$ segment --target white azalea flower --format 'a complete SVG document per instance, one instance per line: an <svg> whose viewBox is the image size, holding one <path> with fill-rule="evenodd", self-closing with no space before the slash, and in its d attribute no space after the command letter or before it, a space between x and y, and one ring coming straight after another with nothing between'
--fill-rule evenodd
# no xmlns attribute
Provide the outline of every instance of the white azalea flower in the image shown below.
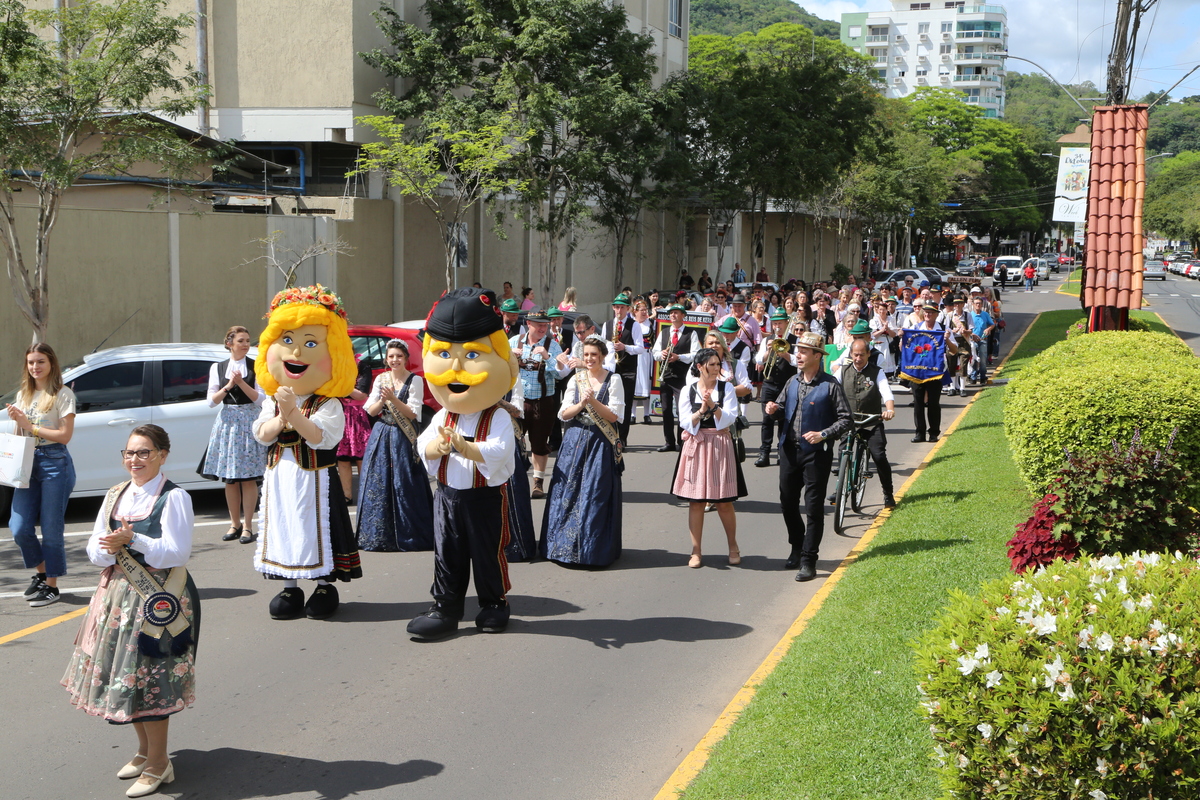
<svg viewBox="0 0 1200 800"><path fill-rule="evenodd" d="M993 734L993 727L987 723L982 723L977 726L977 729L985 740L990 740Z"/></svg>
<svg viewBox="0 0 1200 800"><path fill-rule="evenodd" d="M1102 587L1093 594L1093 597L1097 603L1103 602L1107 595L1107 591Z"/></svg>
<svg viewBox="0 0 1200 800"><path fill-rule="evenodd" d="M1089 792L1089 796L1094 800L1108 800L1108 795L1100 789L1096 789Z"/></svg>
<svg viewBox="0 0 1200 800"><path fill-rule="evenodd" d="M990 654L988 643L981 643L976 649L974 657L981 662L985 662L989 660Z"/></svg>
<svg viewBox="0 0 1200 800"><path fill-rule="evenodd" d="M1042 637L1056 632L1057 628L1056 616L1052 615L1043 615L1034 617L1031 622L1035 632Z"/></svg>
<svg viewBox="0 0 1200 800"><path fill-rule="evenodd" d="M1149 594L1145 594L1138 603L1141 608L1146 609L1150 608L1153 604L1153 596Z"/></svg>
<svg viewBox="0 0 1200 800"><path fill-rule="evenodd" d="M1157 566L1161 560L1160 554L1156 552L1142 554L1142 561L1149 566Z"/></svg>
<svg viewBox="0 0 1200 800"><path fill-rule="evenodd" d="M957 668L964 676L972 674L980 665L979 661L973 657L964 655L959 657L958 658L959 667Z"/></svg>
<svg viewBox="0 0 1200 800"><path fill-rule="evenodd" d="M1091 647L1090 643L1094 637L1093 628L1089 625L1080 630L1078 637L1078 645L1080 648L1087 649Z"/></svg>
<svg viewBox="0 0 1200 800"><path fill-rule="evenodd" d="M999 671L993 670L986 675L986 688L993 688L1001 683L1003 676Z"/></svg>
<svg viewBox="0 0 1200 800"><path fill-rule="evenodd" d="M1059 694L1061 700L1065 701L1075 699L1076 696L1071 683L1066 683L1064 687Z"/></svg>
<svg viewBox="0 0 1200 800"><path fill-rule="evenodd" d="M1002 606L996 607L996 613L1001 616L1007 615L1011 613L1011 611L1008 607Z"/></svg>
<svg viewBox="0 0 1200 800"><path fill-rule="evenodd" d="M1166 626L1160 619L1154 619L1150 626L1151 629L1156 631L1161 634L1166 628Z"/></svg>
<svg viewBox="0 0 1200 800"><path fill-rule="evenodd" d="M1097 757L1096 762L1096 770L1100 776L1104 776L1108 773L1108 763L1104 758Z"/></svg>
<svg viewBox="0 0 1200 800"><path fill-rule="evenodd" d="M1127 579L1124 575L1117 581L1117 587L1119 591L1123 594L1128 594L1128 588Z"/></svg>
<svg viewBox="0 0 1200 800"><path fill-rule="evenodd" d="M1114 641L1111 635L1106 632L1096 638L1096 649L1102 651L1111 651L1114 645Z"/></svg>
<svg viewBox="0 0 1200 800"><path fill-rule="evenodd" d="M1132 613L1135 609L1135 605L1131 599L1126 598L1121 604L1123 609L1130 613Z"/></svg>

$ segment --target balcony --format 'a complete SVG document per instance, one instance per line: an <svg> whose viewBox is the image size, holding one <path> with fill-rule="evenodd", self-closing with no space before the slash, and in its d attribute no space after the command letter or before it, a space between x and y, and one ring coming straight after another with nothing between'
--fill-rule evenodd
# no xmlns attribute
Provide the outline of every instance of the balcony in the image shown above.
<svg viewBox="0 0 1200 800"><path fill-rule="evenodd" d="M998 40L1002 39L1004 34L999 31L988 31L984 30L962 31L955 31L955 39L966 40L993 39Z"/></svg>
<svg viewBox="0 0 1200 800"><path fill-rule="evenodd" d="M999 82L1000 78L994 75L973 74L959 74L954 76L954 82L959 83Z"/></svg>
<svg viewBox="0 0 1200 800"><path fill-rule="evenodd" d="M870 35L865 38L866 43L870 44L873 43L888 43L890 36L886 35Z"/></svg>
<svg viewBox="0 0 1200 800"><path fill-rule="evenodd" d="M966 96L962 99L965 103L973 105L990 106L999 106L1001 102L1000 98L981 96Z"/></svg>
<svg viewBox="0 0 1200 800"><path fill-rule="evenodd" d="M980 62L984 61L1003 62L1005 57L1001 55L986 53L956 53L954 59L958 62Z"/></svg>
<svg viewBox="0 0 1200 800"><path fill-rule="evenodd" d="M995 5L976 5L974 6L965 6L957 8L957 14L995 14L1006 15L1006 11L1003 6Z"/></svg>

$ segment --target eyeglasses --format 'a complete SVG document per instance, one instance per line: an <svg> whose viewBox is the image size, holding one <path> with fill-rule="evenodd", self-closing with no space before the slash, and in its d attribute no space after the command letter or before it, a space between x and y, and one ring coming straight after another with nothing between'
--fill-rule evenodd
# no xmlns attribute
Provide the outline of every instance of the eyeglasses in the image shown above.
<svg viewBox="0 0 1200 800"><path fill-rule="evenodd" d="M152 449L128 450L123 449L119 451L123 460L132 460L134 459L142 461L148 460L151 454L158 451L158 449L150 450Z"/></svg>

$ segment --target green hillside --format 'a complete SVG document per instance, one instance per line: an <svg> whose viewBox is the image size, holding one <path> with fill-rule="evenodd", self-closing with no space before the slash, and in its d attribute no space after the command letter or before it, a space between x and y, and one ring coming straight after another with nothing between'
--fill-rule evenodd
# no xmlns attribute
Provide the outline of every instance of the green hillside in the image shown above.
<svg viewBox="0 0 1200 800"><path fill-rule="evenodd" d="M803 8L790 0L692 0L690 8L690 34L719 34L731 36L746 32L756 32L773 24L784 22L801 24L811 29L816 35L835 40L840 37L840 23L824 20L810 14Z"/></svg>

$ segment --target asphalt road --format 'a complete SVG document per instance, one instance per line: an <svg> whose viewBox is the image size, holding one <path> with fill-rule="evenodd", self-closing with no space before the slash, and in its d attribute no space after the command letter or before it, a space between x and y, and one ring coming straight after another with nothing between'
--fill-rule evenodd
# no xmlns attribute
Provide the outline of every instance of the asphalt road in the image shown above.
<svg viewBox="0 0 1200 800"><path fill-rule="evenodd" d="M872 520L854 517L850 537L836 536L828 517L817 580L802 585L781 567L789 549L777 502L777 468L754 469L752 446L745 466L750 495L736 505L742 566L728 568L719 519L707 515L704 568L687 569L686 508L668 494L675 457L652 451L662 440L659 425L634 425L625 475L624 554L606 571L569 570L549 562L511 566L513 621L504 635L482 635L469 628L448 641L421 644L406 638L405 624L429 605L432 554L364 554L364 579L340 586L344 606L332 621L269 620L266 606L275 589L253 571L251 547L221 542L223 501L219 492L194 493L198 522L191 566L204 603L196 705L172 719L170 740L177 777L164 794L188 798L517 798L540 800L651 797L707 730ZM127 785L114 772L135 753L135 734L72 710L59 683L80 621L74 618L0 645L0 706L7 721L0 738L10 769L1 795L9 800L121 796ZM59 585L75 590L54 606L32 609L19 597L30 575L11 540L0 543L0 638L85 606L99 571L87 562L83 547L100 500L73 501L69 511L69 574ZM1070 306L1074 299L1052 294L1056 279L1033 294L1009 291L1004 355L1036 311ZM931 447L911 444L913 414L900 394L898 414L887 430L899 488ZM948 426L967 399L944 398L944 424ZM875 480L868 491L868 514L878 510L881 496ZM757 425L748 432L748 442L757 443Z"/></svg>
<svg viewBox="0 0 1200 800"><path fill-rule="evenodd" d="M1157 312L1194 351L1200 354L1200 281L1169 274L1164 281L1146 281L1143 290L1143 296L1149 304L1145 309Z"/></svg>

